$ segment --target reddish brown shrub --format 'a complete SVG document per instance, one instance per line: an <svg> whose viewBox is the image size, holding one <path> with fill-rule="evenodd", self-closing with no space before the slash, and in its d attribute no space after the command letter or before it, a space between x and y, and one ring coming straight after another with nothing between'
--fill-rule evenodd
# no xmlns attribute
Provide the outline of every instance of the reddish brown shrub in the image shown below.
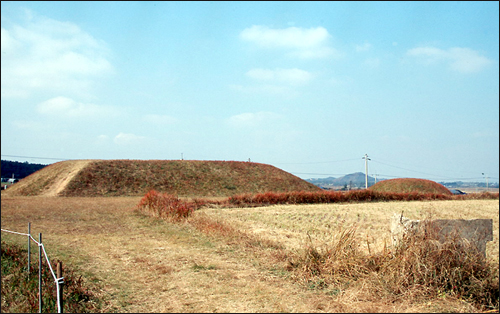
<svg viewBox="0 0 500 314"><path fill-rule="evenodd" d="M195 207L195 202L190 202L184 201L175 196L164 193L159 193L155 190L151 190L142 198L138 205L138 209L153 215L154 216L162 218L168 218L179 219L186 218L194 211Z"/></svg>

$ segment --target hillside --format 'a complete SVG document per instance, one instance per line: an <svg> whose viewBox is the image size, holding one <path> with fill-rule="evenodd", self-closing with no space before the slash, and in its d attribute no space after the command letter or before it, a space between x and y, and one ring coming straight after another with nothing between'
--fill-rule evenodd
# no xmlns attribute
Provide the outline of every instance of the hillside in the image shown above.
<svg viewBox="0 0 500 314"><path fill-rule="evenodd" d="M371 190L378 192L406 193L418 192L419 193L431 193L436 194L453 195L447 188L440 184L431 180L411 178L399 178L397 179L393 179L381 181L374 185L368 188Z"/></svg>
<svg viewBox="0 0 500 314"><path fill-rule="evenodd" d="M71 160L52 164L32 174L2 193L7 195L74 196L141 196L152 189L182 196L231 196L237 194L249 193L303 191L319 191L318 187L282 170L270 165L249 162L227 161L150 160Z"/></svg>

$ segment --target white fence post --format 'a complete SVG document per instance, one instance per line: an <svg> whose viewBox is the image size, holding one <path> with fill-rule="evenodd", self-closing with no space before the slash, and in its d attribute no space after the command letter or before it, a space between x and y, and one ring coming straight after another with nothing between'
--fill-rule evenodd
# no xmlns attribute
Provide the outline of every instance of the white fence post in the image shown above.
<svg viewBox="0 0 500 314"><path fill-rule="evenodd" d="M39 313L42 313L42 235L43 234L39 233Z"/></svg>
<svg viewBox="0 0 500 314"><path fill-rule="evenodd" d="M59 261L57 264L57 274L57 299L58 313L63 313L63 276L62 278L63 271L62 266L62 262Z"/></svg>
<svg viewBox="0 0 500 314"><path fill-rule="evenodd" d="M31 244L30 246L31 242L30 235L31 235L30 228L30 222L28 222L28 270L27 268L28 275L28 279L29 281L30 271L30 250Z"/></svg>

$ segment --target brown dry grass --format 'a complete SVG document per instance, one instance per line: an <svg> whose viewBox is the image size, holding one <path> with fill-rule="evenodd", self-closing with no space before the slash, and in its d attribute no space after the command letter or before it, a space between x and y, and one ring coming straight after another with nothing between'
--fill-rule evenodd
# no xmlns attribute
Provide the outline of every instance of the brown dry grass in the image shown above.
<svg viewBox="0 0 500 314"><path fill-rule="evenodd" d="M103 196L142 196L152 189L184 197L197 196L215 197L246 193L298 191L320 191L319 187L271 165L251 162L223 161L171 160L70 160L52 164L39 170L1 193L12 196L70 196L75 197L86 196L90 197Z"/></svg>
<svg viewBox="0 0 500 314"><path fill-rule="evenodd" d="M384 180L377 183L370 187L370 190L381 192L404 193L418 192L423 193L432 193L437 194L452 195L451 191L441 184L430 180L413 178L398 178L394 179Z"/></svg>
<svg viewBox="0 0 500 314"><path fill-rule="evenodd" d="M414 298L388 299L376 298L362 285L353 285L340 294L295 283L285 263L287 256L300 251L309 239L316 248L328 244L340 226L358 225L359 243L374 250L380 248L384 238L388 238L390 215L402 212L409 218L420 219L430 212L437 218L494 218L494 241L487 246L487 258L498 260L498 200L407 202L279 206L239 209L208 208L195 212L190 222L175 224L145 216L134 211L141 197L70 198L54 197L7 197L2 195L2 228L26 233L28 221L32 226L32 235L42 231L47 251L51 259L60 259L85 274L89 284L97 287L102 297L110 301L110 305L102 311L131 312L429 312L444 311L473 312L478 311L468 303L445 295L436 299ZM2 233L2 240L26 245L26 238ZM214 221L219 223L221 231L213 234L201 232L203 222L206 230L214 230Z"/></svg>

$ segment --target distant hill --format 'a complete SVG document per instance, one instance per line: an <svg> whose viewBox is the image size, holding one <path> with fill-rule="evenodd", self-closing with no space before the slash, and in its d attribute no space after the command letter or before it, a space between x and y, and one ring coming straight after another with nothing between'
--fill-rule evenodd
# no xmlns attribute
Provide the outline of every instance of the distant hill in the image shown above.
<svg viewBox="0 0 500 314"><path fill-rule="evenodd" d="M421 193L430 193L437 194L452 195L452 192L444 186L436 182L430 180L413 178L399 178L395 179L392 179L377 183L368 189L379 192L402 193L410 193L414 192Z"/></svg>
<svg viewBox="0 0 500 314"><path fill-rule="evenodd" d="M361 172L358 172L350 174L337 178L332 177L314 179L305 179L309 182L320 187L342 187L346 185L352 188L357 187L365 187L365 174ZM368 186L375 184L375 178L368 175ZM387 179L381 178L377 178L377 182Z"/></svg>
<svg viewBox="0 0 500 314"><path fill-rule="evenodd" d="M231 196L236 194L251 193L301 191L319 191L318 187L302 179L271 165L249 162L227 161L152 160L71 160L52 164L36 172L1 193L5 195L83 196L142 196L150 190L154 189L160 192L166 192L180 196L198 197L205 196Z"/></svg>
<svg viewBox="0 0 500 314"><path fill-rule="evenodd" d="M365 177L364 173L360 172L349 174L342 177L337 178L333 177L321 178L315 178L305 179L306 181L311 183L317 186L322 188L339 189L347 185L352 184L351 188L365 188ZM477 187L482 188L486 187L485 181L479 182L469 182L456 181L452 182L436 182L448 188L472 188ZM390 179L378 177L375 183L375 177L368 176L368 182L369 188L376 183L385 181ZM489 181L489 188L499 188L499 182Z"/></svg>
<svg viewBox="0 0 500 314"><path fill-rule="evenodd" d="M17 179L21 179L26 177L35 172L47 166L42 164L36 164L25 162L9 161L5 160L1 160L1 178L12 178L13 175Z"/></svg>

